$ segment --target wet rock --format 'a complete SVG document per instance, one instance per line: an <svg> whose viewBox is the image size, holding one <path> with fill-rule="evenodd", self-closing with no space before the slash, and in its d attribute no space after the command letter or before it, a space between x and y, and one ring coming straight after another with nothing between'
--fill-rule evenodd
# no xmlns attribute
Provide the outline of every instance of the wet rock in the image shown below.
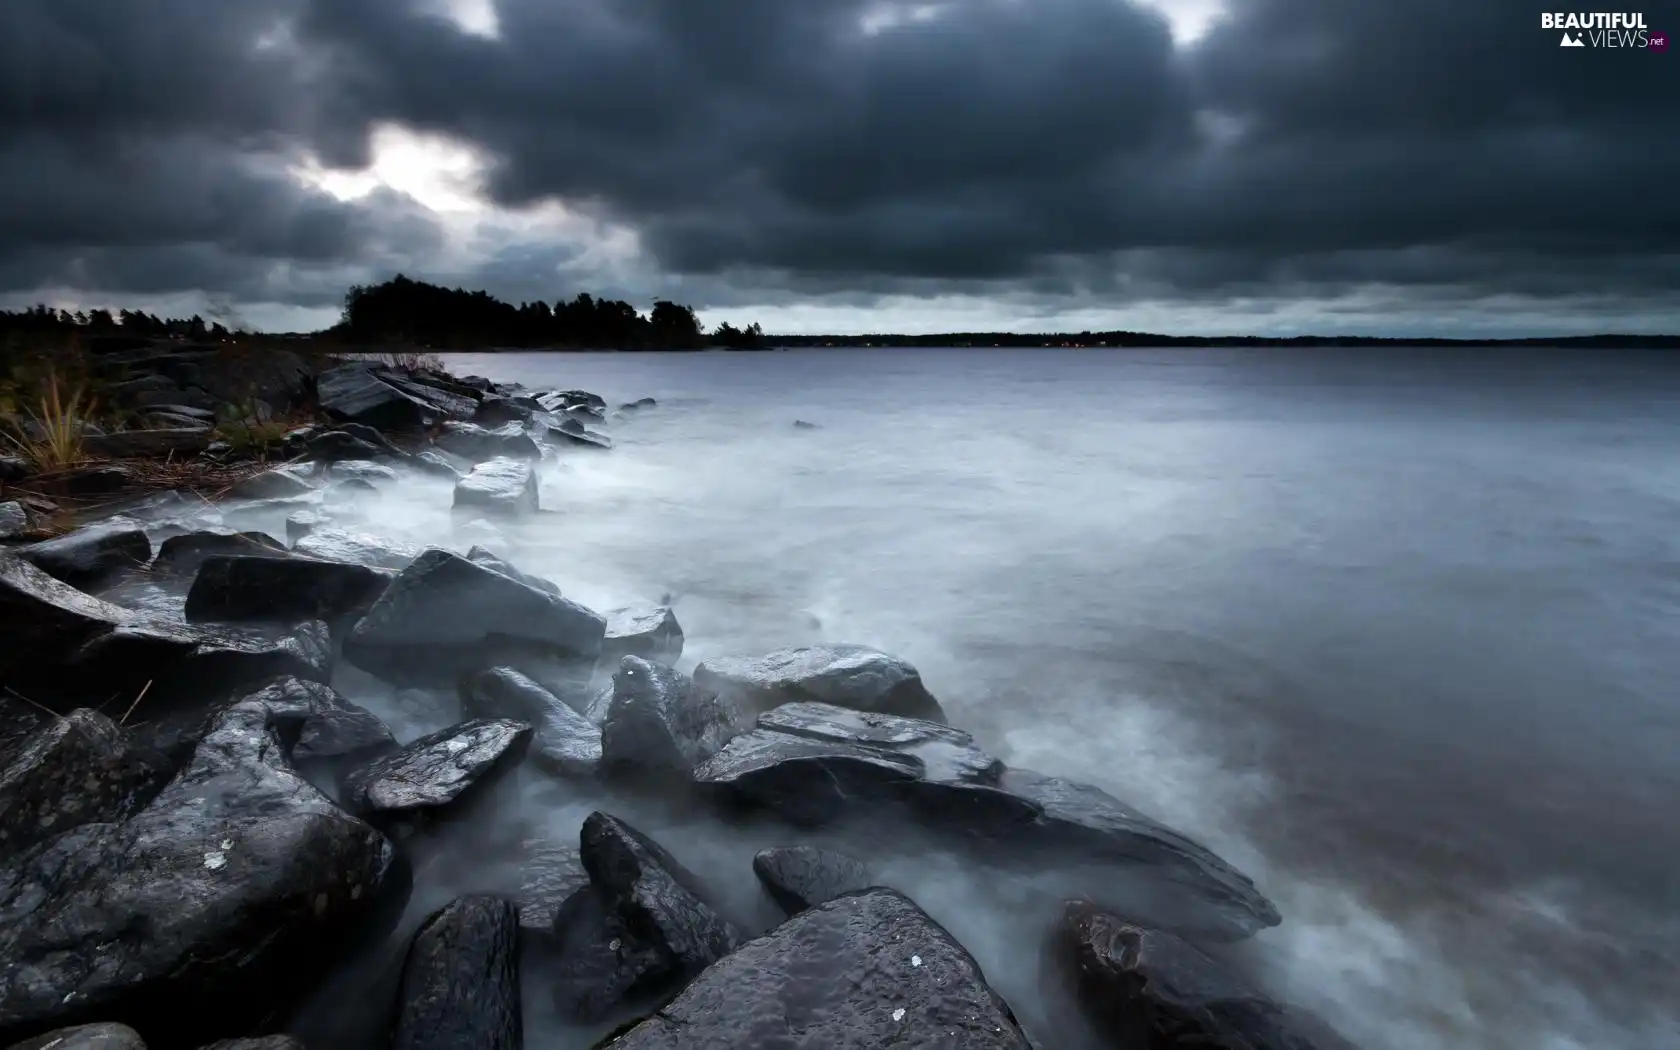
<svg viewBox="0 0 1680 1050"><path fill-rule="evenodd" d="M430 418L444 422L469 420L476 410L480 392L462 385L441 374L410 370L383 369L379 377L387 384L427 406Z"/></svg>
<svg viewBox="0 0 1680 1050"><path fill-rule="evenodd" d="M0 455L0 481L8 484L23 481L35 473L33 465L21 457L13 455Z"/></svg>
<svg viewBox="0 0 1680 1050"><path fill-rule="evenodd" d="M312 434L303 443L302 454L311 460L328 463L375 460L386 454L382 446L346 429L341 428Z"/></svg>
<svg viewBox="0 0 1680 1050"><path fill-rule="evenodd" d="M516 766L533 733L530 724L508 720L473 720L430 734L347 775L344 780L344 804L354 812L383 823L437 818L468 798L476 787L489 785L497 772Z"/></svg>
<svg viewBox="0 0 1680 1050"><path fill-rule="evenodd" d="M177 454L193 455L204 451L210 443L210 432L207 428L194 427L188 428L153 429L120 431L104 434L88 434L83 437L84 447L90 455L108 458L139 458Z"/></svg>
<svg viewBox="0 0 1680 1050"><path fill-rule="evenodd" d="M594 662L605 631L605 618L581 606L439 548L424 552L394 580L345 640L344 656L360 668L398 684L427 685L438 681L457 682L465 675L500 664L519 666L523 656Z"/></svg>
<svg viewBox="0 0 1680 1050"><path fill-rule="evenodd" d="M927 691L917 670L904 660L862 645L836 644L784 649L759 658L727 657L704 661L695 671L695 681L752 711L764 711L785 702L814 701L851 709L943 722L948 721L938 701Z"/></svg>
<svg viewBox="0 0 1680 1050"><path fill-rule="evenodd" d="M207 695L224 688L288 673L315 679L327 673L331 649L322 654L325 626L298 630L284 637L224 627L210 628L172 623L99 600L52 578L21 559L0 552L0 633L10 644L0 647L0 680L37 701L67 711L87 696L135 695L144 688L153 700L180 695Z"/></svg>
<svg viewBox="0 0 1680 1050"><path fill-rule="evenodd" d="M335 420L360 423L379 429L405 429L418 428L437 416L437 410L431 404L386 381L376 366L365 363L350 363L323 372L317 378L317 397L321 409Z"/></svg>
<svg viewBox="0 0 1680 1050"><path fill-rule="evenodd" d="M589 429L575 419L567 418L557 425L546 428L546 437L559 443L594 449L605 450L611 449L613 445L612 440L603 434Z"/></svg>
<svg viewBox="0 0 1680 1050"><path fill-rule="evenodd" d="M122 1024L98 1023L55 1030L44 1035L14 1044L7 1050L146 1050L146 1046L137 1032Z"/></svg>
<svg viewBox="0 0 1680 1050"><path fill-rule="evenodd" d="M389 466L368 460L341 460L331 464L327 474L328 479L333 481L356 480L376 486L380 483L393 483L399 478L396 470Z"/></svg>
<svg viewBox="0 0 1680 1050"><path fill-rule="evenodd" d="M298 541L318 528L326 526L332 519L320 510L300 510L288 516L285 523L287 543L295 545Z"/></svg>
<svg viewBox="0 0 1680 1050"><path fill-rule="evenodd" d="M848 709L827 704L802 702L782 705L764 713L757 721L759 728L807 738L874 747L913 758L921 764L923 780L943 783L996 785L1005 771L1003 763L977 746L971 735L938 722Z"/></svg>
<svg viewBox="0 0 1680 1050"><path fill-rule="evenodd" d="M29 527L29 520L27 512L21 503L14 501L0 502L0 541L9 540L27 531Z"/></svg>
<svg viewBox="0 0 1680 1050"><path fill-rule="evenodd" d="M606 772L646 772L672 774L686 781L697 767L715 755L739 729L736 717L715 695L698 687L688 676L667 666L632 656L624 657L613 677L613 698L601 726L602 764Z"/></svg>
<svg viewBox="0 0 1680 1050"><path fill-rule="evenodd" d="M233 499L274 499L305 495L313 490L313 485L296 471L286 468L278 468L254 475L236 484L227 494Z"/></svg>
<svg viewBox="0 0 1680 1050"><path fill-rule="evenodd" d="M140 477L131 467L118 463L106 463L79 469L64 478L60 483L68 495L78 498L88 498L110 495L134 487L140 483Z"/></svg>
<svg viewBox="0 0 1680 1050"><path fill-rule="evenodd" d="M463 474L463 470L442 453L435 450L427 449L416 454L411 461L415 468L425 473L458 481Z"/></svg>
<svg viewBox="0 0 1680 1050"><path fill-rule="evenodd" d="M173 773L158 757L135 749L109 718L84 708L42 724L10 755L0 756L0 858L9 858L49 838L84 824L121 821L138 810Z"/></svg>
<svg viewBox="0 0 1680 1050"><path fill-rule="evenodd" d="M768 809L792 823L813 826L829 823L863 806L895 800L901 790L920 782L925 768L916 758L876 747L797 736L760 728L736 736L715 756L694 769L693 780L719 792L737 804Z"/></svg>
<svg viewBox="0 0 1680 1050"><path fill-rule="evenodd" d="M471 472L455 484L453 504L456 508L473 508L488 513L511 516L534 512L539 508L537 477L530 463L504 458L478 464Z"/></svg>
<svg viewBox="0 0 1680 1050"><path fill-rule="evenodd" d="M326 561L362 565L384 570L401 571L423 552L420 547L387 540L369 534L331 528L313 528L309 533L295 541L292 549L295 554Z"/></svg>
<svg viewBox="0 0 1680 1050"><path fill-rule="evenodd" d="M0 1042L96 1018L129 1024L162 1046L191 1046L244 1030L291 1003L314 977L321 962L370 915L396 859L390 843L365 823L343 813L290 769L268 709L257 703L238 703L223 711L189 764L146 808L122 824L88 824L56 837L0 869L0 912L8 917L0 945Z"/></svg>
<svg viewBox="0 0 1680 1050"><path fill-rule="evenodd" d="M562 411L567 418L579 421L602 421L605 417L605 412L601 407L590 404L573 404L565 407Z"/></svg>
<svg viewBox="0 0 1680 1050"><path fill-rule="evenodd" d="M445 451L477 463L500 458L530 461L541 458L541 449L525 430L523 423L516 421L491 429L464 422L453 422L444 424L435 438L436 445Z"/></svg>
<svg viewBox="0 0 1680 1050"><path fill-rule="evenodd" d="M428 918L412 940L404 965L391 1050L518 1050L522 1047L521 1002L518 960L518 920L514 903L488 896L460 897Z"/></svg>
<svg viewBox="0 0 1680 1050"><path fill-rule="evenodd" d="M615 912L603 891L586 882L566 898L559 907L551 934L552 957L546 970L554 975L552 997L555 1008L565 1018L584 1023L596 1023L640 1005L643 1000L659 996L672 981L664 958L655 947L640 940L624 918Z"/></svg>
<svg viewBox="0 0 1680 1050"><path fill-rule="evenodd" d="M519 918L522 934L546 939L551 936L562 904L576 892L590 883L578 849L541 839L532 839L525 842L526 855L522 870L521 890L518 898Z"/></svg>
<svg viewBox="0 0 1680 1050"><path fill-rule="evenodd" d="M843 895L868 888L873 885L868 867L858 860L838 852L808 846L773 847L759 852L753 857L753 870L770 896L789 917Z"/></svg>
<svg viewBox="0 0 1680 1050"><path fill-rule="evenodd" d="M697 879L658 844L619 819L597 811L585 819L580 837L582 862L610 912L622 919L639 947L651 949L657 964L640 975L639 983L684 982L733 950L742 939L738 931L704 902Z"/></svg>
<svg viewBox="0 0 1680 1050"><path fill-rule="evenodd" d="M662 663L673 664L680 658L684 643L684 635L671 607L662 605L619 608L606 613L606 631L601 654L602 664L616 668L623 656L636 656Z"/></svg>
<svg viewBox="0 0 1680 1050"><path fill-rule="evenodd" d="M238 532L223 528L198 530L167 538L159 544L152 565L153 570L182 575L196 572L206 558L218 556L285 557L289 552L280 542L265 533L252 531Z"/></svg>
<svg viewBox="0 0 1680 1050"><path fill-rule="evenodd" d="M530 724L534 730L530 751L532 762L560 776L588 777L594 775L602 760L602 731L536 682L512 668L502 667L483 672L464 682L461 691L461 714L468 719L508 719Z"/></svg>
<svg viewBox="0 0 1680 1050"><path fill-rule="evenodd" d="M561 595L560 588L548 579L523 572L484 547L475 545L467 553L466 557L474 563L494 570L537 589L557 596ZM610 633L611 622L609 613L608 629Z"/></svg>
<svg viewBox="0 0 1680 1050"><path fill-rule="evenodd" d="M186 597L185 616L189 622L238 621L292 622L315 619L334 619L369 609L394 577L393 572L364 565L296 556L279 558L217 555L203 560Z"/></svg>
<svg viewBox="0 0 1680 1050"><path fill-rule="evenodd" d="M694 1048L793 1045L831 1050L873 1050L880 1047L957 1048L964 1050L1031 1050L1007 1004L989 987L978 965L964 948L910 900L891 890L877 889L840 898L806 911L715 964L654 1015L604 1046L614 1050L690 1050Z"/></svg>
<svg viewBox="0 0 1680 1050"><path fill-rule="evenodd" d="M254 1038L224 1040L200 1048L200 1050L308 1050L303 1043L288 1035L272 1035Z"/></svg>
<svg viewBox="0 0 1680 1050"><path fill-rule="evenodd" d="M15 553L51 576L72 584L93 583L117 570L145 565L152 557L151 542L142 526L131 522L93 524L57 537L17 548Z"/></svg>
<svg viewBox="0 0 1680 1050"><path fill-rule="evenodd" d="M649 397L645 397L632 402L627 402L620 405L620 411L627 412L633 412L648 408L652 408L657 406L657 401L653 398Z"/></svg>
<svg viewBox="0 0 1680 1050"><path fill-rule="evenodd" d="M1056 935L1082 1007L1098 1022L1113 1045L1163 1050L1353 1050L1351 1045L1317 1018L1270 999L1188 943L1171 934L1132 925L1085 902L1069 902Z"/></svg>
<svg viewBox="0 0 1680 1050"><path fill-rule="evenodd" d="M472 418L473 423L483 427L494 427L511 423L524 423L529 421L533 414L542 410L541 405L533 398L517 396L488 395L481 400Z"/></svg>
<svg viewBox="0 0 1680 1050"><path fill-rule="evenodd" d="M796 418L792 425L795 429L808 430L820 429L818 425L814 423Z"/></svg>

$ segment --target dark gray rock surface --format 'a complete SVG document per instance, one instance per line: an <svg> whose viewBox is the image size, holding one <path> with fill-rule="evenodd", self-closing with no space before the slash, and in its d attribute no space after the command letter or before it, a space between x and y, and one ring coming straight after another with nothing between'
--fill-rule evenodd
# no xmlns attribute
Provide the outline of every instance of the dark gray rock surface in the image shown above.
<svg viewBox="0 0 1680 1050"><path fill-rule="evenodd" d="M665 959L654 946L641 940L600 889L586 883L566 898L558 908L552 932L553 1003L559 1015L578 1022L595 1023L636 1007L643 999L659 997L673 980Z"/></svg>
<svg viewBox="0 0 1680 1050"><path fill-rule="evenodd" d="M434 440L437 447L447 452L477 464L504 457L522 462L541 459L541 448L527 432L523 421L514 421L490 428L464 422L452 422L443 424Z"/></svg>
<svg viewBox="0 0 1680 1050"><path fill-rule="evenodd" d="M675 664L683 651L684 635L672 609L668 606L645 605L614 609L606 613L606 632L601 655L602 664L616 669L623 656L635 656L665 664Z"/></svg>
<svg viewBox="0 0 1680 1050"><path fill-rule="evenodd" d="M363 565L382 570L401 571L422 553L422 548L397 541L391 541L366 533L327 527L316 527L295 541L292 548L294 553L318 560Z"/></svg>
<svg viewBox="0 0 1680 1050"><path fill-rule="evenodd" d="M520 1050L522 1043L521 995L518 960L518 921L514 903L492 896L462 896L430 916L413 937L404 965L390 1050Z"/></svg>
<svg viewBox="0 0 1680 1050"><path fill-rule="evenodd" d="M356 813L383 822L438 816L467 798L476 787L488 785L496 773L518 763L533 731L528 724L509 720L473 720L432 733L346 775L343 786L344 804Z"/></svg>
<svg viewBox="0 0 1680 1050"><path fill-rule="evenodd" d="M753 857L753 870L772 899L789 917L848 893L865 889L873 885L869 868L862 862L836 851L809 846L788 846L762 850Z"/></svg>
<svg viewBox="0 0 1680 1050"><path fill-rule="evenodd" d="M148 1050L137 1032L123 1024L96 1023L57 1030L10 1046L7 1050Z"/></svg>
<svg viewBox="0 0 1680 1050"><path fill-rule="evenodd" d="M186 597L185 616L191 622L223 622L256 621L283 623L314 619L333 619L362 612L371 607L396 574L362 564L296 556L284 558L216 555L203 559Z"/></svg>
<svg viewBox="0 0 1680 1050"><path fill-rule="evenodd" d="M862 645L835 644L785 649L760 657L726 657L709 659L695 668L696 681L727 698L737 698L744 708L756 713L790 701L814 701L852 709L946 722L944 710L926 688L917 669L904 660Z"/></svg>
<svg viewBox="0 0 1680 1050"><path fill-rule="evenodd" d="M733 712L686 675L670 667L633 656L625 656L613 676L613 697L601 725L603 770L610 773L660 773L688 780L696 768L716 754L741 727Z"/></svg>
<svg viewBox="0 0 1680 1050"><path fill-rule="evenodd" d="M524 572L484 547L474 545L467 553L466 558L475 563L502 573L539 590L558 596L562 593L558 585L545 578ZM607 627L610 631L611 622L609 618Z"/></svg>
<svg viewBox="0 0 1680 1050"><path fill-rule="evenodd" d="M878 889L840 898L804 912L711 967L657 1013L604 1046L617 1050L722 1050L775 1046L795 1050L1031 1050L1006 1003L989 987L978 965L961 945L911 901L892 890Z"/></svg>
<svg viewBox="0 0 1680 1050"><path fill-rule="evenodd" d="M102 522L72 531L63 535L16 548L14 553L55 578L78 586L94 582L119 570L141 567L152 559L152 546L144 528L133 522Z"/></svg>
<svg viewBox="0 0 1680 1050"><path fill-rule="evenodd" d="M83 708L60 718L44 720L12 753L0 754L0 860L8 859L49 838L85 824L121 821L140 809L174 773L159 756L134 747L110 718Z"/></svg>
<svg viewBox="0 0 1680 1050"><path fill-rule="evenodd" d="M158 546L152 565L153 570L186 576L195 572L206 558L214 556L244 556L285 557L289 552L279 541L265 533L252 531L240 532L223 528L196 530L164 539Z"/></svg>
<svg viewBox="0 0 1680 1050"><path fill-rule="evenodd" d="M530 724L535 729L529 753L533 763L561 776L587 777L595 774L602 760L602 733L599 729L534 680L512 668L501 667L482 672L463 683L460 693L462 717L472 719L510 719Z"/></svg>
<svg viewBox="0 0 1680 1050"><path fill-rule="evenodd" d="M476 510L500 516L515 516L534 512L539 509L538 483L535 472L530 463L510 458L498 458L477 464L471 472L457 482L454 490L453 507Z"/></svg>
<svg viewBox="0 0 1680 1050"><path fill-rule="evenodd" d="M524 842L525 856L521 871L521 888L517 899L520 927L525 934L547 937L552 934L562 904L576 892L590 883L578 847L564 845L545 839L531 839Z"/></svg>

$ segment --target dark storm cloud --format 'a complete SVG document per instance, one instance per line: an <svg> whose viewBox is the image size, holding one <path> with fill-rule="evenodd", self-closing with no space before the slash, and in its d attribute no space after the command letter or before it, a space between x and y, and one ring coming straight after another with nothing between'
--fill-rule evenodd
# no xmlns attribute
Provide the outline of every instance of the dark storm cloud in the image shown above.
<svg viewBox="0 0 1680 1050"><path fill-rule="evenodd" d="M472 142L493 160L489 193L510 208L555 198L637 231L656 262L648 287L687 287L701 306L829 294L989 294L1112 300L1326 294L1374 282L1457 296L1673 293L1680 264L1680 144L1657 130L1671 122L1676 58L1633 50L1560 50L1528 2L1232 0L1226 20L1193 48L1176 50L1160 15L1113 0L958 0L874 34L862 31L863 0L499 0L499 39L471 36L438 14L439 4L389 0L6 0L0 17L0 283L11 288L93 272L126 288L170 284L318 298L322 276L400 267L427 274L436 232L399 200L338 203L281 176L275 160L307 149L340 166L366 163L370 129L387 121ZM577 262L574 248L514 245L456 280L523 292Z"/></svg>

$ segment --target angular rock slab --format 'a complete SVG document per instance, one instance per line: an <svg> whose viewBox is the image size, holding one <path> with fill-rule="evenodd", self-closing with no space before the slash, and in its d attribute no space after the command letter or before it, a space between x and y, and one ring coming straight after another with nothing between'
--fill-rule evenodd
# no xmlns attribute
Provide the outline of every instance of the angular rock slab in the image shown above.
<svg viewBox="0 0 1680 1050"><path fill-rule="evenodd" d="M510 458L498 458L477 464L469 474L458 481L454 487L453 506L460 509L471 509L501 516L516 516L536 512L539 508L538 484L536 474L530 463Z"/></svg>
<svg viewBox="0 0 1680 1050"><path fill-rule="evenodd" d="M314 527L293 542L293 552L302 556L324 561L362 565L382 570L401 571L423 552L421 547L386 540L368 534L332 528Z"/></svg>
<svg viewBox="0 0 1680 1050"><path fill-rule="evenodd" d="M866 889L873 885L868 866L844 853L809 846L772 847L759 852L753 857L753 871L772 899L789 917L846 894Z"/></svg>
<svg viewBox="0 0 1680 1050"><path fill-rule="evenodd" d="M589 884L589 878L577 847L561 845L544 839L531 839L524 842L525 858L521 871L521 887L517 902L521 931L528 935L549 936L553 931L561 906L572 895Z"/></svg>
<svg viewBox="0 0 1680 1050"><path fill-rule="evenodd" d="M1137 927L1086 902L1068 903L1056 936L1075 977L1075 990L1082 1007L1098 1022L1114 1045L1146 1047L1152 1050L1354 1050L1353 1046L1317 1018L1270 999L1187 942L1171 934Z"/></svg>
<svg viewBox="0 0 1680 1050"><path fill-rule="evenodd" d="M261 703L237 703L223 711L187 766L146 808L123 824L88 824L55 838L0 870L0 1041L97 1018L130 1024L159 1045L190 1045L248 1029L265 1015L288 1006L339 942L368 917L392 870L396 851L373 827L342 812L289 768L270 711Z"/></svg>
<svg viewBox="0 0 1680 1050"><path fill-rule="evenodd" d="M606 631L601 654L602 663L616 668L623 656L634 656L665 664L674 664L681 656L685 637L670 606L637 606L611 610L606 613Z"/></svg>
<svg viewBox="0 0 1680 1050"><path fill-rule="evenodd" d="M563 1017L586 1024L597 1023L637 1007L644 998L655 998L665 992L672 980L668 962L654 946L639 939L626 920L614 910L606 895L598 887L585 883L564 900L557 911L550 938L553 947L550 968L554 976L552 999L555 1008Z"/></svg>
<svg viewBox="0 0 1680 1050"><path fill-rule="evenodd" d="M185 614L188 622L239 621L292 622L317 619L334 619L368 610L394 577L392 571L366 565L296 556L284 558L217 555L206 558L200 566L186 597Z"/></svg>
<svg viewBox="0 0 1680 1050"><path fill-rule="evenodd" d="M144 529L137 523L113 522L91 525L56 537L17 548L15 554L57 579L74 585L92 582L121 569L139 567L150 561L152 556L151 542Z"/></svg>
<svg viewBox="0 0 1680 1050"><path fill-rule="evenodd" d="M96 1023L57 1030L10 1046L7 1050L148 1050L138 1033L123 1024Z"/></svg>
<svg viewBox="0 0 1680 1050"><path fill-rule="evenodd" d="M790 1050L876 1050L883 1047L949 1050L1031 1050L1006 1003L989 986L977 963L961 945L911 901L892 890L876 889L834 900L804 912L710 967L662 1010L604 1046L613 1050L721 1050L773 1046Z"/></svg>
<svg viewBox="0 0 1680 1050"><path fill-rule="evenodd" d="M429 917L413 937L404 965L391 1050L520 1050L522 1043L521 995L518 960L518 919L514 903L488 895L460 897Z"/></svg>
<svg viewBox="0 0 1680 1050"><path fill-rule="evenodd" d="M1005 770L1002 762L979 748L970 734L933 721L849 709L824 703L796 702L779 706L758 717L759 728L811 739L873 747L915 759L923 767L923 778L933 782L996 785Z"/></svg>
<svg viewBox="0 0 1680 1050"><path fill-rule="evenodd" d="M508 720L473 720L430 734L347 775L344 779L344 803L351 811L382 822L435 816L460 803L475 787L486 785L495 773L517 763L533 732L529 724Z"/></svg>
<svg viewBox="0 0 1680 1050"><path fill-rule="evenodd" d="M613 697L601 726L602 762L607 771L635 770L675 775L687 781L696 767L714 756L739 729L734 714L712 694L698 687L688 676L670 667L627 655L613 677Z"/></svg>
<svg viewBox="0 0 1680 1050"><path fill-rule="evenodd" d="M597 811L586 818L580 835L581 857L593 885L601 891L611 910L624 920L640 942L652 948L662 961L662 968L675 980L687 979L733 950L742 940L740 933L703 901L696 878L658 844L619 819Z"/></svg>
<svg viewBox="0 0 1680 1050"><path fill-rule="evenodd" d="M469 549L466 555L468 560L494 570L537 589L561 597L560 588L550 580L533 574L525 573L483 546L475 545Z"/></svg>
<svg viewBox="0 0 1680 1050"><path fill-rule="evenodd" d="M459 678L511 660L497 658L508 654L595 661L605 630L605 619L590 609L439 548L429 549L402 571L353 629L344 644L344 656L360 668L396 684L423 686Z"/></svg>
<svg viewBox="0 0 1680 1050"><path fill-rule="evenodd" d="M437 415L437 410L428 402L384 381L382 371L377 366L364 363L349 363L323 372L317 379L317 395L320 408L334 419L365 424L380 429L418 428Z"/></svg>
<svg viewBox="0 0 1680 1050"><path fill-rule="evenodd" d="M181 574L195 573L205 559L214 556L246 556L285 557L289 552L279 541L265 533L252 531L238 532L227 529L204 529L170 537L160 543L152 563L153 572L164 571Z"/></svg>
<svg viewBox="0 0 1680 1050"><path fill-rule="evenodd" d="M201 1050L307 1050L303 1043L289 1035L272 1035L264 1037L222 1040L199 1049Z"/></svg>
<svg viewBox="0 0 1680 1050"><path fill-rule="evenodd" d="M761 657L723 657L704 661L694 671L696 682L726 698L736 699L746 711L761 712L788 702L813 701L855 710L947 722L943 709L926 688L917 669L901 658L861 645L835 644L784 649Z"/></svg>
<svg viewBox="0 0 1680 1050"><path fill-rule="evenodd" d="M523 420L508 422L494 428L488 428L471 423L455 422L445 423L435 439L436 446L446 452L477 463L503 458L528 461L542 458L540 446L526 432Z"/></svg>
<svg viewBox="0 0 1680 1050"><path fill-rule="evenodd" d="M511 719L530 724L534 729L530 755L534 763L561 776L588 777L595 774L602 761L602 732L541 685L514 669L502 667L489 670L473 677L461 688L461 714L468 719Z"/></svg>
<svg viewBox="0 0 1680 1050"><path fill-rule="evenodd" d="M42 725L24 741L14 754L0 757L0 860L8 859L49 838L85 824L119 822L138 810L173 773L159 758L134 748L110 718L83 708Z"/></svg>

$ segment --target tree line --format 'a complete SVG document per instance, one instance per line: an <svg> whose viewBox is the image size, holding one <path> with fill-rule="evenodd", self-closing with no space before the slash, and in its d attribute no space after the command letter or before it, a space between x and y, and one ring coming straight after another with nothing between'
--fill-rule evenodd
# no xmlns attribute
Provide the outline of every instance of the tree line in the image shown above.
<svg viewBox="0 0 1680 1050"><path fill-rule="evenodd" d="M351 345L399 345L430 349L558 348L575 349L680 350L722 347L757 349L764 341L758 323L742 329L723 323L708 334L690 306L659 299L645 316L628 302L579 294L570 300L525 302L516 306L479 291L447 288L399 275L378 285L354 285L345 296L340 322L315 336L323 341ZM17 311L0 311L0 343L80 336L114 336L209 341L236 341L248 334L196 315L186 318L161 318L143 311L96 309L74 311L40 305Z"/></svg>
<svg viewBox="0 0 1680 1050"><path fill-rule="evenodd" d="M379 285L352 287L345 298L342 319L326 336L353 344L403 344L436 349L495 348L499 347L646 350L683 350L719 346L754 348L762 341L762 331L756 323L743 330L724 323L708 335L690 306L659 299L645 317L631 303L580 293L571 300L523 302L516 306L484 292L444 287L399 275Z"/></svg>

